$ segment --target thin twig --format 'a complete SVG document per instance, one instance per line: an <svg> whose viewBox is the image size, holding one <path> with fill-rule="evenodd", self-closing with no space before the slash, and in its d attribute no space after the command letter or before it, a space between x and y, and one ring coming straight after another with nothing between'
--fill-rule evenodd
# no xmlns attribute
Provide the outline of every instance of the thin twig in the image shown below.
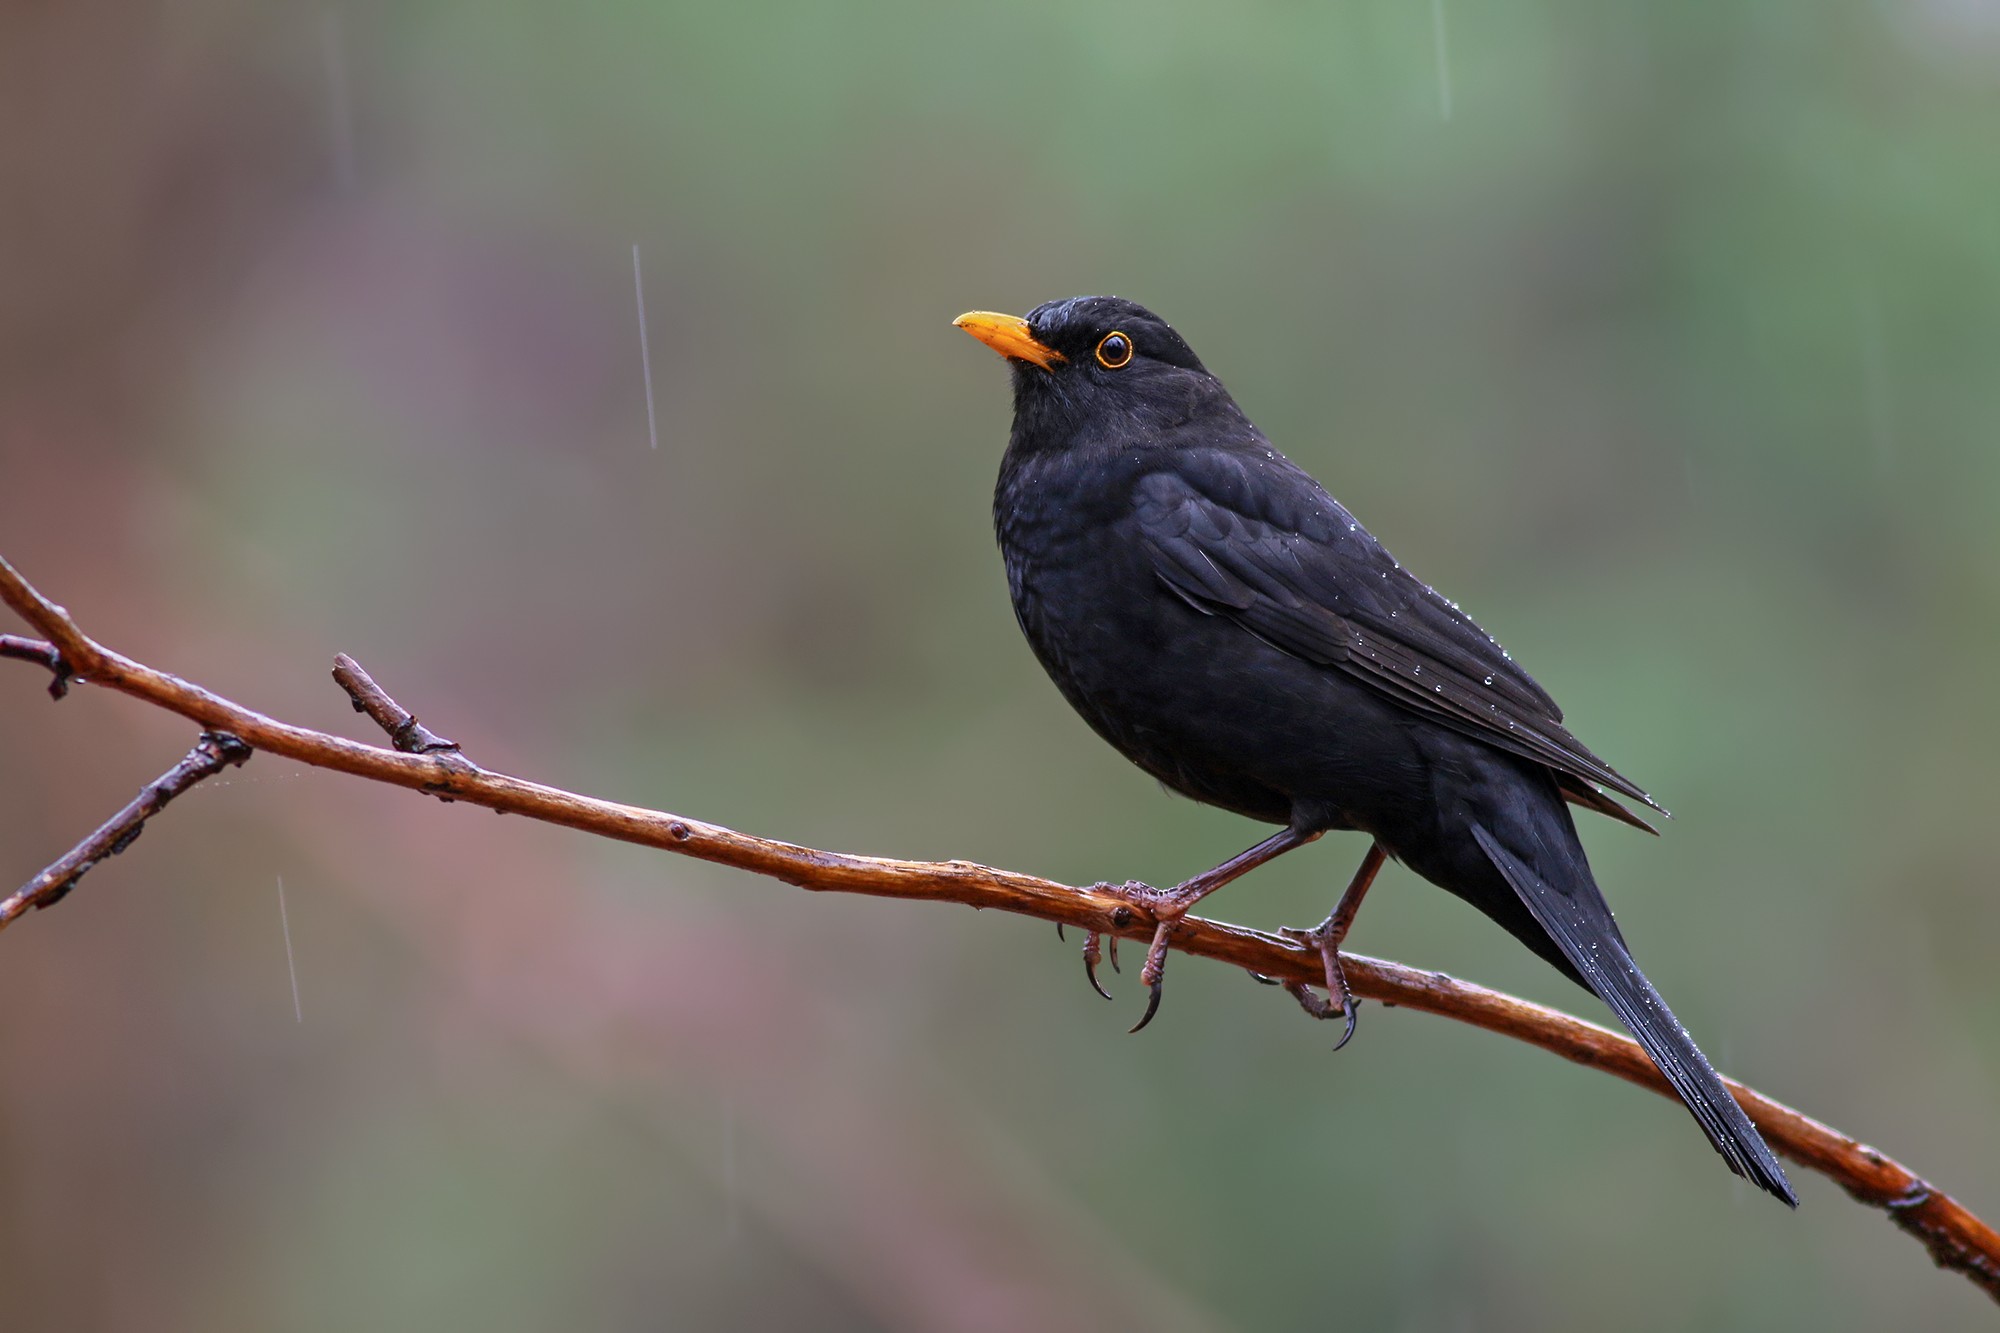
<svg viewBox="0 0 2000 1333"><path fill-rule="evenodd" d="M142 832L146 821L188 788L229 766L240 766L250 758L252 749L231 734L213 731L203 733L188 754L151 783L113 817L0 904L0 930L30 909L47 908L64 898L85 874L105 858L122 853Z"/></svg>
<svg viewBox="0 0 2000 1333"><path fill-rule="evenodd" d="M434 754L460 751L457 743L437 735L391 698L353 658L344 653L336 655L332 677L348 695L355 711L367 713L389 736L396 749L405 753Z"/></svg>
<svg viewBox="0 0 2000 1333"><path fill-rule="evenodd" d="M937 901L1004 911L1128 938L1151 938L1156 922L1149 911L1101 887L1077 887L968 862L915 862L828 852L750 835L670 813L609 802L475 767L453 748L412 754L363 744L276 720L175 677L101 647L0 558L0 597L43 635L82 680L128 694L268 751L308 764L766 875L805 889ZM1777 1152L1834 1180L1857 1200L1887 1212L1896 1225L1918 1239L1940 1266L1959 1272L2000 1301L2000 1234L1947 1195L1888 1157L1740 1083L1728 1081L1734 1096ZM1633 1040L1570 1015L1445 975L1358 955L1343 955L1348 983L1355 995L1446 1017L1526 1042L1668 1096L1671 1090L1656 1067ZM1174 931L1174 947L1270 977L1312 983L1323 980L1318 952L1279 936L1190 916ZM343 686L394 736L413 742L413 719L349 658Z"/></svg>
<svg viewBox="0 0 2000 1333"><path fill-rule="evenodd" d="M72 673L68 665L54 646L45 642L13 635L0 634L0 657L36 662L52 672L52 678L48 687L51 697L59 700L66 696Z"/></svg>

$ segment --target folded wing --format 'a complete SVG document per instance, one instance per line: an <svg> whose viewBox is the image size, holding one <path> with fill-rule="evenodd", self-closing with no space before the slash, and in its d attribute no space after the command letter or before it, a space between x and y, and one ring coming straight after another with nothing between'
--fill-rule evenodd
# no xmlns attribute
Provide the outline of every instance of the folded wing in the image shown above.
<svg viewBox="0 0 2000 1333"><path fill-rule="evenodd" d="M1644 791L1595 756L1568 731L1553 700L1472 620L1404 569L1335 500L1280 455L1217 450L1176 452L1173 471L1147 474L1135 485L1134 508L1140 539L1163 583L1200 611L1229 618L1280 650L1362 680L1404 706L1506 751L1543 763L1557 772L1570 800L1645 828L1651 827L1588 785L1595 783L1660 810ZM1252 486L1253 475L1269 469L1283 469L1307 480L1307 487ZM1275 495L1294 512L1258 512Z"/></svg>

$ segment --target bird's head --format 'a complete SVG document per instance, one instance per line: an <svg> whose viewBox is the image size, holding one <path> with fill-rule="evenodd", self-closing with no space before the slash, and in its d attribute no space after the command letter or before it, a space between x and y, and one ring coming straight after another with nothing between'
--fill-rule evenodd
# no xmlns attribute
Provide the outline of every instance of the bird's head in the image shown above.
<svg viewBox="0 0 2000 1333"><path fill-rule="evenodd" d="M1084 296L1043 303L1024 318L982 311L964 313L954 323L1008 360L1013 372L1016 441L1058 447L1081 436L1103 437L1119 426L1158 430L1189 419L1210 403L1229 400L1184 339L1161 318L1134 302L1111 296Z"/></svg>

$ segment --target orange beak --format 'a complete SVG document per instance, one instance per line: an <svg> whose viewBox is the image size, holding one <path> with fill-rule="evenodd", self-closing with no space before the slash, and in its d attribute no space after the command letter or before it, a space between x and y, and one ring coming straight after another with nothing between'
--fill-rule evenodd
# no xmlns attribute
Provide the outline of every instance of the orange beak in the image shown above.
<svg viewBox="0 0 2000 1333"><path fill-rule="evenodd" d="M973 311L959 316L953 323L990 347L1004 357L1031 363L1046 371L1066 359L1058 352L1034 339L1027 322L1019 317L991 312Z"/></svg>

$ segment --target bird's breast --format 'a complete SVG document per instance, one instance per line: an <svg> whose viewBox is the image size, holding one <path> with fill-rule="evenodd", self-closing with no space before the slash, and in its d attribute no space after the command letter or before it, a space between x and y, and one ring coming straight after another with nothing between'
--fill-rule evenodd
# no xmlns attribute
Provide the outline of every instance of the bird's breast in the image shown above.
<svg viewBox="0 0 2000 1333"><path fill-rule="evenodd" d="M1199 612L1160 583L1127 515L1084 504L1030 504L1011 508L1003 502L995 512L1013 605L1028 645L1065 698L1095 731L1138 766L1185 795L1274 823L1290 819L1291 800L1229 759L1231 716L1245 696L1222 677L1228 663L1213 652L1213 636L1241 632Z"/></svg>
<svg viewBox="0 0 2000 1333"><path fill-rule="evenodd" d="M1326 827L1375 827L1378 806L1424 778L1405 714L1341 673L1277 649L1226 615L1211 614L1168 588L1141 538L1129 479L1117 478L1122 490L1090 485L1091 476L1011 478L1004 473L994 513L1015 612L1032 650L1064 697L1103 738L1148 773L1189 797L1271 822L1287 822L1302 805L1322 811Z"/></svg>

